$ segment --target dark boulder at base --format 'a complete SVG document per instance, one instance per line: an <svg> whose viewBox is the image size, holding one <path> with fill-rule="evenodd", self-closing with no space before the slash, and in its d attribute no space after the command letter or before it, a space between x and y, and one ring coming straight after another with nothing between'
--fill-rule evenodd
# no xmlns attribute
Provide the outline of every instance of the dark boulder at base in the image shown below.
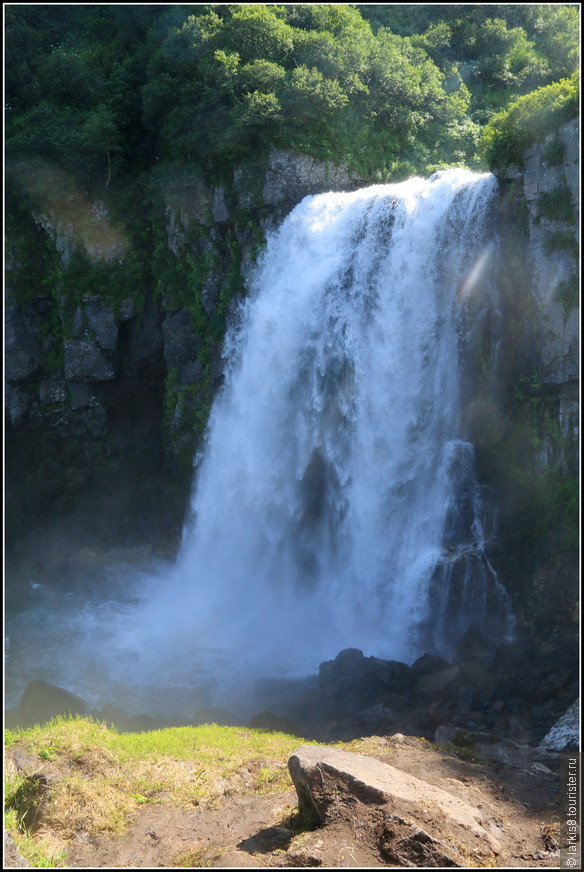
<svg viewBox="0 0 584 872"><path fill-rule="evenodd" d="M408 692L410 681L410 667L402 662L385 660L374 657L365 657L361 650L350 648L340 652L334 660L321 663L319 670L319 685L324 696L343 703L344 708L355 711L377 705L389 703L389 698L392 694Z"/></svg>
<svg viewBox="0 0 584 872"><path fill-rule="evenodd" d="M26 687L18 707L11 711L11 719L15 726L27 727L37 723L44 723L58 716L79 715L87 715L88 709L85 700L67 690L43 681L33 680Z"/></svg>
<svg viewBox="0 0 584 872"><path fill-rule="evenodd" d="M275 714L269 711L264 711L250 718L249 724L250 728L259 729L272 732L279 732L291 735L300 735L297 725L293 721L286 717Z"/></svg>
<svg viewBox="0 0 584 872"><path fill-rule="evenodd" d="M415 661L411 666L412 677L429 673L438 672L448 668L452 664L443 657L427 653L425 653Z"/></svg>

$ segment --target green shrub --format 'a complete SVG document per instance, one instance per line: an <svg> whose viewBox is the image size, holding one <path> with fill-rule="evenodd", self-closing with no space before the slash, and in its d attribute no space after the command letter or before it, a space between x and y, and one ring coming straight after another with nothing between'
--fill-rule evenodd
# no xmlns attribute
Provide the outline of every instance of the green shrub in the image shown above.
<svg viewBox="0 0 584 872"><path fill-rule="evenodd" d="M555 290L555 298L561 302L564 316L567 319L573 309L578 307L579 303L579 293L580 287L577 274L570 277L559 282Z"/></svg>
<svg viewBox="0 0 584 872"><path fill-rule="evenodd" d="M550 139L546 141L542 155L543 158L549 166L556 166L561 165L565 157L565 149L564 145L558 136L554 135Z"/></svg>
<svg viewBox="0 0 584 872"><path fill-rule="evenodd" d="M565 184L551 191L540 193L537 202L538 212L540 216L553 221L561 221L570 224L575 224L574 210L572 204L570 192Z"/></svg>
<svg viewBox="0 0 584 872"><path fill-rule="evenodd" d="M490 168L500 168L513 163L521 164L523 152L534 143L542 141L550 130L578 115L579 109L579 84L577 74L541 88L520 98L505 110L493 116L484 131L482 143L482 153Z"/></svg>

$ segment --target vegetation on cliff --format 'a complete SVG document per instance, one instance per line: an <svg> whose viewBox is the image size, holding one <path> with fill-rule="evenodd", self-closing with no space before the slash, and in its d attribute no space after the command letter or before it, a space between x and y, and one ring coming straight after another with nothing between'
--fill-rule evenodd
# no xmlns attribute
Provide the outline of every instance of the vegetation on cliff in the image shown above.
<svg viewBox="0 0 584 872"><path fill-rule="evenodd" d="M129 296L138 312L145 298L155 298L166 311L185 310L200 341L192 383L181 383L178 368L166 361L157 389L167 456L182 450L189 471L194 447L204 430L212 396L213 355L222 338L229 299L242 290L240 242L229 231L211 241L210 226L192 227L179 256L168 247L168 189L195 189L197 184L230 186L236 166L261 158L274 146L345 164L368 179L399 179L454 164L497 169L520 161L521 151L578 113L579 9L567 4L170 5L14 5L6 7L5 121L8 291L20 305L42 295L42 378L63 378L63 349L76 309L87 296L102 298L114 310ZM7 823L35 865L60 865L71 832L114 832L134 809L156 801L167 789L187 804L210 802L231 789L262 790L281 786L287 775L281 764L298 739L233 728L193 728L123 736L93 722L56 722L8 737L7 743L49 764L57 758L70 772L56 783L43 813L43 829L33 834L38 805L46 799L43 787L11 769L6 774ZM571 601L577 550L578 478L560 450L567 438L559 431L555 396L548 403L537 385L520 382L520 364L514 369L506 442L479 450L480 471L506 498L506 572L522 599L520 618L537 612L532 600L547 601L544 619L564 621ZM77 466L101 483L95 456L67 458L66 450L85 452L81 437L48 440L46 420L37 415L33 437L22 438L16 457L32 466L42 454L72 477L71 493L78 494ZM115 258L90 258L95 202L105 204ZM72 250L62 249L40 220L50 213L78 218ZM223 262L218 304L210 315L203 305L202 285L218 263ZM554 592L548 579L534 578L532 567L553 541ZM566 196L543 196L542 213L570 219ZM129 458L109 446L103 451L114 477ZM191 438L181 443L172 428L182 414ZM560 446L545 466L532 460L543 454L542 445ZM136 448L136 481L145 471L143 442ZM525 265L518 262L505 280L519 284ZM35 487L16 488L42 504ZM25 526L38 519L25 501ZM40 397L37 372L30 379L31 391ZM243 785L241 773L252 760L250 781ZM251 215L244 215L250 234L258 233ZM576 290L567 288L567 306L573 305Z"/></svg>
<svg viewBox="0 0 584 872"><path fill-rule="evenodd" d="M536 142L541 141L543 131L557 130L558 126L578 116L579 110L579 75L575 73L570 77L540 88L535 91L520 98L505 109L491 118L483 133L483 151L490 167L500 168L514 164L520 164L522 153ZM569 209L569 197L563 199L564 209Z"/></svg>
<svg viewBox="0 0 584 872"><path fill-rule="evenodd" d="M215 176L261 146L283 146L319 157L345 161L362 172L396 175L426 171L442 162L475 162L481 129L491 116L530 91L572 75L578 66L578 9L569 5L398 6L205 4L189 6L8 6L6 12L6 128L8 161L39 157L69 171L82 183L115 192L126 177L149 173L163 162L193 163Z"/></svg>
<svg viewBox="0 0 584 872"><path fill-rule="evenodd" d="M73 302L89 293L115 304L129 295L138 303L147 292L187 303L199 328L215 344L224 330L225 299L212 318L201 307L200 284L211 268L209 246L188 258L169 251L166 213L171 189L189 191L201 183L232 185L234 168L246 159L261 176L261 154L274 146L345 164L365 178L397 179L458 163L476 167L515 160L522 147L577 111L579 12L573 5L224 5L24 5L6 8L6 137L8 261L27 268L11 270L9 290L19 301L42 290ZM95 222L96 201L109 220ZM54 241L66 226L67 242ZM50 234L35 233L35 222Z"/></svg>

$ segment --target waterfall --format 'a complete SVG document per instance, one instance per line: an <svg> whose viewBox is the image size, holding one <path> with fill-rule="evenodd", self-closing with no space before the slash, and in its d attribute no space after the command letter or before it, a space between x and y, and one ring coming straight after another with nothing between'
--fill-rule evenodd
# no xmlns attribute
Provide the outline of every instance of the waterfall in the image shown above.
<svg viewBox="0 0 584 872"><path fill-rule="evenodd" d="M427 649L447 654L470 623L496 638L509 630L508 600L489 561L484 543L492 534L486 491L476 482L473 446L462 437L461 422L464 404L472 400L462 351L469 328L468 300L488 289L487 275L493 247L491 220L498 186L493 175L450 169L429 178L309 197L299 204L271 237L225 342L225 381L213 407L198 468L190 515L176 565L149 579L139 578L139 600L85 612L82 637L70 664L90 664L94 682L107 678L107 698L123 704L127 697L112 698L112 687L138 686L164 706L162 689L185 688L193 701L234 704L237 689L243 697L255 678L275 675L304 676L348 646L362 649L366 655L410 661ZM80 692L80 681L67 684Z"/></svg>
<svg viewBox="0 0 584 872"><path fill-rule="evenodd" d="M491 633L504 631L508 610L504 592L484 554L479 489L474 477L472 446L460 440L461 396L460 339L464 299L474 291L491 247L489 215L497 191L494 176L453 170L402 183L309 197L297 206L270 240L247 299L226 340L226 381L212 411L192 502L192 514L168 596L156 622L158 639L212 653L236 679L274 672L314 670L322 660L351 645L378 656L409 660L429 641L444 652L472 622ZM476 553L465 562L466 583L452 577L461 574L451 556L472 547Z"/></svg>

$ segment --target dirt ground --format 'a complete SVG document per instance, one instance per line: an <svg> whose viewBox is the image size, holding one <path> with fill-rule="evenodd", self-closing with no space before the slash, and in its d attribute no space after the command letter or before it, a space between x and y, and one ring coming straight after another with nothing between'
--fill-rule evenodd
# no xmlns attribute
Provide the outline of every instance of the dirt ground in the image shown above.
<svg viewBox="0 0 584 872"><path fill-rule="evenodd" d="M265 795L224 796L215 807L181 809L162 803L142 807L124 837L90 840L80 837L69 849L66 863L69 868L146 868L188 866L192 868L332 867L369 868L396 866L383 853L379 823L382 810L355 803L349 808L338 808L328 825L308 832L299 827L296 813L297 799L294 788L282 793ZM558 840L559 828L559 755L500 741L477 741L469 753L459 756L417 737L399 735L367 738L354 742L352 750L379 759L438 786L481 810L492 834L502 846L499 854L488 858L473 853L470 835L465 865L479 867L492 866L518 868L559 866ZM445 821L429 807L417 824L438 837ZM399 808L385 810L399 814Z"/></svg>

